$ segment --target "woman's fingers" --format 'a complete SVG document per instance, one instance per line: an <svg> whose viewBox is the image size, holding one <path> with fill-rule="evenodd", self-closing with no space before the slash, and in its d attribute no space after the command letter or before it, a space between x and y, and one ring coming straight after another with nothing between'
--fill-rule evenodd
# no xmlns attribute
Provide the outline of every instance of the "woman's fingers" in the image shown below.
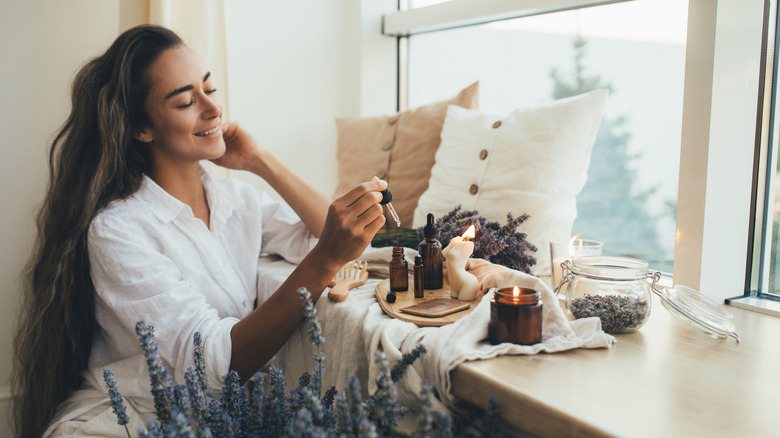
<svg viewBox="0 0 780 438"><path fill-rule="evenodd" d="M378 193L387 188L388 183L375 177L375 179L360 184L337 200L343 202L346 206L350 206L359 200L363 198L366 194L371 192ZM381 194L379 199L381 202Z"/></svg>

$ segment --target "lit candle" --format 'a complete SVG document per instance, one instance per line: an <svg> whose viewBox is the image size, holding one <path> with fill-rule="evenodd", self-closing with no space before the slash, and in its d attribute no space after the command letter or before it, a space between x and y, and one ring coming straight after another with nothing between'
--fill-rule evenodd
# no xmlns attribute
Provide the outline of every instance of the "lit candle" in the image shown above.
<svg viewBox="0 0 780 438"><path fill-rule="evenodd" d="M471 301L475 299L479 286L479 282L474 275L466 271L466 264L474 249L474 243L468 239L475 238L475 226L471 225L462 236L455 236L450 242L441 252L446 259L448 279L452 297L464 301Z"/></svg>
<svg viewBox="0 0 780 438"><path fill-rule="evenodd" d="M488 338L492 344L496 344L506 342L524 345L532 345L542 341L542 305L539 292L533 289L521 288L515 286L511 288L502 288L495 291L494 298L491 302L491 311L488 334Z"/></svg>

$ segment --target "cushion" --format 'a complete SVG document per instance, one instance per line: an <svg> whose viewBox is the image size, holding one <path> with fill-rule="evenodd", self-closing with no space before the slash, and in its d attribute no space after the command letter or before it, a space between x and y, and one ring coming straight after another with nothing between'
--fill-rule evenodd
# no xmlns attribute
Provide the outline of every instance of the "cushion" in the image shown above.
<svg viewBox="0 0 780 438"><path fill-rule="evenodd" d="M478 81L462 90L451 99L422 106L393 115L359 118L340 118L336 120L338 137L337 153L339 182L333 196L338 197L349 191L358 184L376 176L387 181L394 198L392 203L398 214L403 227L411 227L413 214L419 198L426 189L435 155L440 143L440 134L448 105L455 105L466 108L476 108L478 103ZM388 216L388 225L393 220Z"/></svg>
<svg viewBox="0 0 780 438"><path fill-rule="evenodd" d="M608 90L596 90L584 94L502 114L489 114L474 110L449 106L441 134L442 142L436 154L428 187L420 198L414 214L413 227L424 226L429 211L438 218L460 204L464 209L477 211L488 220L505 223L508 211L515 217L527 213L530 217L517 230L527 234L526 240L537 247L537 263L531 270L536 275L550 275L549 241L569 241L576 214L576 197L586 182L591 150L595 140Z"/></svg>

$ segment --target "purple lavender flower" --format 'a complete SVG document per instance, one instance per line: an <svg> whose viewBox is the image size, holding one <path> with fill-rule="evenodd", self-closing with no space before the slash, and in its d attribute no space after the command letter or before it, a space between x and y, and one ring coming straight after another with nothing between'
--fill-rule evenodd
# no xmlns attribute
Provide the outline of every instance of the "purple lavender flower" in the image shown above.
<svg viewBox="0 0 780 438"><path fill-rule="evenodd" d="M175 412L172 417L171 421L165 426L164 434L166 437L189 438L194 438L187 416L181 412Z"/></svg>
<svg viewBox="0 0 780 438"><path fill-rule="evenodd" d="M262 411L263 407L262 402L263 386L264 376L258 373L251 379L249 387L249 409L247 417L246 428L248 436L253 437L260 436L264 426L263 424Z"/></svg>
<svg viewBox="0 0 780 438"><path fill-rule="evenodd" d="M126 425L129 423L129 418L126 412L126 407L122 396L116 384L115 378L111 370L107 369L103 369L103 375L105 383L108 389L109 396L111 403L112 409L118 420L118 424L124 426L129 438L130 435Z"/></svg>
<svg viewBox="0 0 780 438"><path fill-rule="evenodd" d="M158 352L158 346L154 340L153 329L153 325L146 326L143 321L139 321L136 326L136 332L139 337L141 348L143 349L147 364L157 417L162 424L166 424L172 417L172 401L170 396L172 395L171 383L172 379L170 375L163 365Z"/></svg>
<svg viewBox="0 0 780 438"><path fill-rule="evenodd" d="M423 436L430 436L433 431L433 416L434 409L431 400L433 396L433 384L429 381L423 381L420 393L420 400L421 410L418 417L418 425L417 432Z"/></svg>
<svg viewBox="0 0 780 438"><path fill-rule="evenodd" d="M349 402L345 392L336 393L335 401L336 421L336 432L338 436L353 436L353 423L350 414Z"/></svg>
<svg viewBox="0 0 780 438"><path fill-rule="evenodd" d="M312 356L316 363L314 372L312 374L312 387L318 398L321 394L321 388L324 371L324 362L326 355L321 351L321 347L324 340L322 336L322 332L316 309L311 299L311 295L306 288L299 288L297 291L303 302L303 308L304 318L308 326L308 331L310 343L316 348L317 352Z"/></svg>
<svg viewBox="0 0 780 438"><path fill-rule="evenodd" d="M289 416L289 401L286 395L286 380L283 372L281 368L273 365L270 369L270 391L262 400L263 413L262 420L265 427L266 435L271 436L281 436L284 432L290 419Z"/></svg>
<svg viewBox="0 0 780 438"><path fill-rule="evenodd" d="M359 424L357 436L359 438L376 438L379 436L376 430L374 425L367 419L363 419Z"/></svg>
<svg viewBox="0 0 780 438"><path fill-rule="evenodd" d="M391 371L391 378L394 383L401 379L407 368L411 365L420 357L428 351L425 348L422 344L421 343L410 352L403 355L401 360L394 365Z"/></svg>
<svg viewBox="0 0 780 438"><path fill-rule="evenodd" d="M248 412L248 405L246 391L240 384L240 376L234 370L230 370L224 378L221 399L221 405L226 413L229 415L236 434L241 434L244 427L244 421Z"/></svg>
<svg viewBox="0 0 780 438"><path fill-rule="evenodd" d="M349 381L349 387L348 400L350 411L350 417L352 421L353 427L352 435L358 435L361 428L361 424L364 420L368 420L366 414L363 408L363 403L359 381L355 375L352 375Z"/></svg>
<svg viewBox="0 0 780 438"><path fill-rule="evenodd" d="M203 391L205 391L209 388L206 370L204 351L200 332L195 332L193 336L193 348L194 346L193 356L194 364L200 380L200 385Z"/></svg>
<svg viewBox="0 0 780 438"><path fill-rule="evenodd" d="M164 436L163 432L158 425L152 418L148 418L145 424L145 427L141 427L138 431L139 438L163 438Z"/></svg>
<svg viewBox="0 0 780 438"><path fill-rule="evenodd" d="M189 398L189 403L193 413L193 418L197 426L204 426L207 424L208 414L208 407L205 394L201 386L198 373L195 367L189 367L184 371L184 375Z"/></svg>
<svg viewBox="0 0 780 438"><path fill-rule="evenodd" d="M390 435L401 417L401 406L398 400L397 390L391 378L391 372L388 366L387 358L382 351L378 350L375 353L375 362L379 368L378 376L376 380L377 386L377 390L368 402L369 417L376 426L377 432L383 435Z"/></svg>

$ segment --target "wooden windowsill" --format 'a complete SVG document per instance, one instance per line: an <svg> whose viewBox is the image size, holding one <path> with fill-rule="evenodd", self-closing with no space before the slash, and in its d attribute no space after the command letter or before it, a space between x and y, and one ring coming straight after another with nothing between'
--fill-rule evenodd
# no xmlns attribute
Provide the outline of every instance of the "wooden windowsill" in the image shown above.
<svg viewBox="0 0 780 438"><path fill-rule="evenodd" d="M484 409L491 394L498 398L501 418L520 430L543 436L645 436L650 437L673 436L697 437L779 436L778 407L780 403L780 318L727 306L742 341L738 343L732 339L714 339L690 327L673 316L654 298L651 317L644 327L633 333L616 336L617 342L611 349L575 350L561 353L526 356L506 356L488 360L463 363L451 373L453 394Z"/></svg>

